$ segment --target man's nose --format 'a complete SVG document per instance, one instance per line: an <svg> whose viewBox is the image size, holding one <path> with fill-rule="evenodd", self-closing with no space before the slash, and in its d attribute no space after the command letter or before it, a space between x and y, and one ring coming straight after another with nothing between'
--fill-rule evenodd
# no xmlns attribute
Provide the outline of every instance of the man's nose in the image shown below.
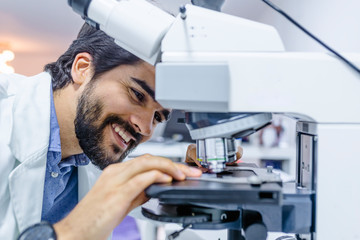
<svg viewBox="0 0 360 240"><path fill-rule="evenodd" d="M131 115L130 120L131 123L134 127L137 132L144 136L151 136L153 129L153 122L154 114L152 113L143 111L143 112Z"/></svg>

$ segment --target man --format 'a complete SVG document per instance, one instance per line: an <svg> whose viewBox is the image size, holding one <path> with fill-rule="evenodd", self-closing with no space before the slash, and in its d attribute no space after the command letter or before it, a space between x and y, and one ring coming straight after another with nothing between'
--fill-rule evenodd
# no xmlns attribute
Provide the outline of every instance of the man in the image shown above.
<svg viewBox="0 0 360 240"><path fill-rule="evenodd" d="M180 164L176 164L164 158L145 155L126 162L120 163L133 148L150 138L156 125L169 117L169 110L162 107L154 98L154 67L117 46L112 39L102 32L85 24L76 39L69 48L55 63L49 64L45 67L46 72L27 78L16 74L0 76L0 233L0 239L15 239L21 232L28 231L30 226L43 220L51 223L56 232L58 239L105 239L130 211L147 200L143 190L154 182L169 182L173 179L182 180L187 176L195 177L201 175L201 171ZM93 167L94 165L104 171L102 173Z"/></svg>

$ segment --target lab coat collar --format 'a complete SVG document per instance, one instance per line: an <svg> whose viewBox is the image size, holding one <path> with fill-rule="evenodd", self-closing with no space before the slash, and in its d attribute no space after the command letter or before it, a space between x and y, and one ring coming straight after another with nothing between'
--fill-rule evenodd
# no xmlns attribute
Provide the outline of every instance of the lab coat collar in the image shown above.
<svg viewBox="0 0 360 240"><path fill-rule="evenodd" d="M19 162L17 168L9 175L9 183L10 195L13 204L13 208L18 224L20 232L30 225L40 221L43 198L43 194L47 154L49 140L50 104L50 94L51 78L48 73L43 73L29 78L18 79L15 87L16 93L13 105L12 127L11 131L10 148L12 153Z"/></svg>
<svg viewBox="0 0 360 240"><path fill-rule="evenodd" d="M22 79L20 83L17 87L9 86L9 88L15 87L13 106L14 112L12 117L10 148L13 154L18 161L17 166L12 172L9 177L10 196L20 233L29 226L41 221L41 211L42 207L47 155L49 143L50 129L50 98L51 76L47 73L42 73L33 77ZM78 193L79 201L83 198L94 184L101 173L91 162L87 166L78 166L78 174L79 188Z"/></svg>
<svg viewBox="0 0 360 240"><path fill-rule="evenodd" d="M41 221L41 213L43 198L43 191L45 172L45 166L44 162L46 159L47 148L44 148L24 161L24 163L19 165L9 176L9 182L10 196L12 200L13 208L20 232L24 231L27 227Z"/></svg>
<svg viewBox="0 0 360 240"><path fill-rule="evenodd" d="M21 79L18 85L13 107L14 111L13 116L12 133L9 145L16 159L17 159L22 163L43 148L48 146L49 142L50 106L50 93L51 77L48 73L45 72L29 78ZM39 129L44 129L45 127L46 130L39 131Z"/></svg>

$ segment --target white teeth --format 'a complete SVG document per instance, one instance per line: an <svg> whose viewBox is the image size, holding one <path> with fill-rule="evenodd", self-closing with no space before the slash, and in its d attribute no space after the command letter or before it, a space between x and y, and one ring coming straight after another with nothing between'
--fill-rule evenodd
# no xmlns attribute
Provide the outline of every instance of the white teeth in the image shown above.
<svg viewBox="0 0 360 240"><path fill-rule="evenodd" d="M123 138L126 143L128 143L130 141L130 137L128 137L126 133L118 126L117 126L114 124L112 124L112 126L114 129L116 133L118 133L121 138Z"/></svg>
<svg viewBox="0 0 360 240"><path fill-rule="evenodd" d="M124 132L120 131L119 130L119 135L124 139L126 143L128 143L130 139Z"/></svg>
<svg viewBox="0 0 360 240"><path fill-rule="evenodd" d="M119 135L125 140L126 135L121 131L119 131Z"/></svg>

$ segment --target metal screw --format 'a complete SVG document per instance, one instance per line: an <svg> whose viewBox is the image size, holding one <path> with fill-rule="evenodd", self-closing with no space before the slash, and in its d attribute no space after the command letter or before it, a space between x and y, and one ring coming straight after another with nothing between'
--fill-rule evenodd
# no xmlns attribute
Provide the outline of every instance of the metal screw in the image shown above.
<svg viewBox="0 0 360 240"><path fill-rule="evenodd" d="M248 177L247 179L250 184L254 186L260 186L262 184L262 180L260 179L261 178L255 175Z"/></svg>
<svg viewBox="0 0 360 240"><path fill-rule="evenodd" d="M187 16L186 13L186 8L183 4L183 6L181 6L179 10L181 14L181 17L184 21L185 20Z"/></svg>

